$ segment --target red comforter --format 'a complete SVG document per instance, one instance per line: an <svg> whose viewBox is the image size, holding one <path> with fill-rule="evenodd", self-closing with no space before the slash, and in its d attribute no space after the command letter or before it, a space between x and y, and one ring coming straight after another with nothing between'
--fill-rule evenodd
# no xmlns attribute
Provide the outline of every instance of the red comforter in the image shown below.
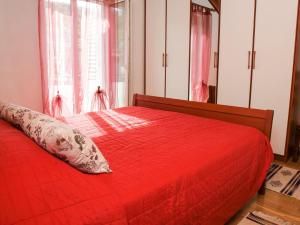
<svg viewBox="0 0 300 225"><path fill-rule="evenodd" d="M164 224L168 225L175 224L223 224L255 194L262 183L273 156L269 143L262 133L253 128L171 112L155 110L138 107L129 107L110 111L81 115L65 119L69 123L93 139L109 162L114 173L109 174L91 175L82 173L43 150L21 132L2 120L0 122L0 224L37 225L117 224L148 225Z"/></svg>

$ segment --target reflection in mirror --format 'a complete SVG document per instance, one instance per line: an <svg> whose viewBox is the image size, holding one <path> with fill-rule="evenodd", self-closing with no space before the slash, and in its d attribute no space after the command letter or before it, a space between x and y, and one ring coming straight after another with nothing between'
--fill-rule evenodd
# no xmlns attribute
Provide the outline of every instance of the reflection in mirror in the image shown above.
<svg viewBox="0 0 300 225"><path fill-rule="evenodd" d="M205 102L216 103L216 92L217 72L218 42L219 20L219 14L213 8L213 7L208 0L192 0L191 9L191 34L190 67L190 83L189 100L201 102Z"/></svg>

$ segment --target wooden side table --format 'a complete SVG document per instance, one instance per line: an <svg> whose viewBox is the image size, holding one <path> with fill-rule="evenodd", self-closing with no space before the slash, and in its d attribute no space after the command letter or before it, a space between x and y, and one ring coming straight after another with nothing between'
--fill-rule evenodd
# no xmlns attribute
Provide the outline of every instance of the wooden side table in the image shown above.
<svg viewBox="0 0 300 225"><path fill-rule="evenodd" d="M296 144L294 153L293 158L293 162L297 162L299 158L300 152L300 145L299 147L300 143L300 125L298 125L296 126L295 137L295 144Z"/></svg>

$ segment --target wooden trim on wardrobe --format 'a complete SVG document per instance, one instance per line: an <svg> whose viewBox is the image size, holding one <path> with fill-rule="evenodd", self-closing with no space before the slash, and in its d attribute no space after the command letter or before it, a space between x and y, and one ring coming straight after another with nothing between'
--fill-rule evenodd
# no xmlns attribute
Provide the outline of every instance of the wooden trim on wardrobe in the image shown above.
<svg viewBox="0 0 300 225"><path fill-rule="evenodd" d="M298 0L298 4L297 21L295 38L294 55L293 72L291 86L290 98L289 107L289 112L287 128L287 133L285 147L284 157L284 161L287 161L289 156L288 154L290 139L292 135L291 134L292 124L291 124L293 120L292 116L293 114L293 103L294 99L295 83L297 71L297 65L299 57L300 51L299 47L297 46L299 45L298 40L300 43L300 0Z"/></svg>
<svg viewBox="0 0 300 225"><path fill-rule="evenodd" d="M256 23L257 7L257 0L254 0L254 15L253 30L252 45L252 49L251 64L250 83L249 95L249 99L248 108L251 108L252 92L253 76L254 70L255 68L253 67L255 58L255 54L254 53L255 49L255 45L256 29Z"/></svg>
<svg viewBox="0 0 300 225"><path fill-rule="evenodd" d="M146 94L146 22L147 24L146 19L146 5L147 0L144 0L144 94Z"/></svg>
<svg viewBox="0 0 300 225"><path fill-rule="evenodd" d="M131 79L131 57L132 53L131 48L131 37L132 39L131 30L131 0L128 0L128 17L128 21L129 19L128 24L129 22L128 27L129 31L128 32L128 58L128 67L127 71L130 71L130 72L127 72L127 104L129 107L130 103L130 96Z"/></svg>
<svg viewBox="0 0 300 225"><path fill-rule="evenodd" d="M221 2L223 1L219 0L208 0L210 3L219 14L221 10Z"/></svg>
<svg viewBox="0 0 300 225"><path fill-rule="evenodd" d="M165 60L164 77L164 97L166 97L167 80L167 71L168 61L167 44L167 31L168 25L167 27L168 19L168 0L165 0Z"/></svg>
<svg viewBox="0 0 300 225"><path fill-rule="evenodd" d="M191 79L190 81L191 77L191 34L192 18L192 0L190 0L190 16L189 37L189 59L188 74L188 100L187 98L188 102L190 99L190 95Z"/></svg>
<svg viewBox="0 0 300 225"><path fill-rule="evenodd" d="M221 11L222 1L220 1L219 17L218 20L218 43L217 64L216 82L215 100L215 104L217 104L218 100L218 91L219 77L219 73L220 57L220 37L221 33L220 35L221 25Z"/></svg>

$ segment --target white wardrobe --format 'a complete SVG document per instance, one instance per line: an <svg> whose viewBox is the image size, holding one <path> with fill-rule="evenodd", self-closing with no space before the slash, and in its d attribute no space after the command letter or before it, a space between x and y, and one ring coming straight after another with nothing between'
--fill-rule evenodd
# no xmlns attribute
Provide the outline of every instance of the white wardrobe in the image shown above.
<svg viewBox="0 0 300 225"><path fill-rule="evenodd" d="M262 109L274 109L274 115L271 142L275 154L286 157L288 145L288 136L290 109L291 92L293 91L293 79L295 75L294 61L295 51L295 44L297 29L297 24L298 0L290 0L286 1L278 0L221 0L220 44L219 53L219 67L217 99L218 104L230 105Z"/></svg>
<svg viewBox="0 0 300 225"><path fill-rule="evenodd" d="M189 60L190 28L190 0L146 0L146 34L145 32L146 41L145 70L146 74L145 91L147 95L149 95L187 100L189 93Z"/></svg>

